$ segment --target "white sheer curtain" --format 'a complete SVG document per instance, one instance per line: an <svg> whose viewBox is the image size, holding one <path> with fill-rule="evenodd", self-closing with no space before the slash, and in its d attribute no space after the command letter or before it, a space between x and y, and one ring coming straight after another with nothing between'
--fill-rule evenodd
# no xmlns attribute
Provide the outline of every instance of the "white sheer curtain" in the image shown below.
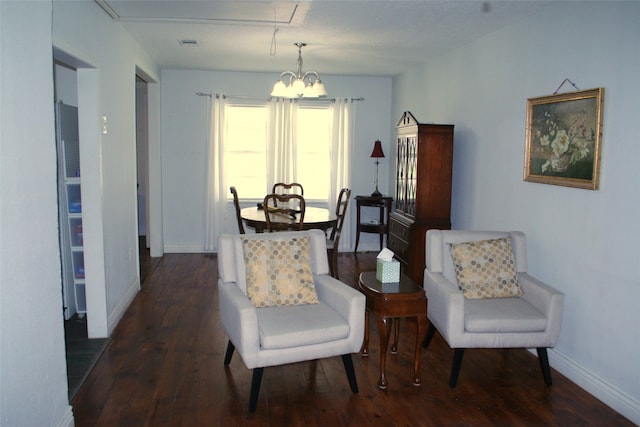
<svg viewBox="0 0 640 427"><path fill-rule="evenodd" d="M329 199L329 209L334 210L340 190L345 187L351 189L351 164L354 136L354 130L356 103L351 99L337 99L331 106L333 117L333 123L331 139L331 172L329 177L331 181ZM340 246L337 250L350 250L352 245L352 239L350 214L353 201L349 201L349 209L343 227L340 240Z"/></svg>
<svg viewBox="0 0 640 427"><path fill-rule="evenodd" d="M295 182L295 163L296 154L294 141L296 133L296 114L297 110L295 102L277 98L269 102L268 145L267 161L268 161L267 191L270 192L273 184L277 182Z"/></svg>
<svg viewBox="0 0 640 427"><path fill-rule="evenodd" d="M212 252L217 250L217 240L222 230L226 214L226 191L224 154L225 110L227 103L226 97L212 94L209 110L209 131L208 135L206 164L207 172L205 208L205 240L204 251Z"/></svg>

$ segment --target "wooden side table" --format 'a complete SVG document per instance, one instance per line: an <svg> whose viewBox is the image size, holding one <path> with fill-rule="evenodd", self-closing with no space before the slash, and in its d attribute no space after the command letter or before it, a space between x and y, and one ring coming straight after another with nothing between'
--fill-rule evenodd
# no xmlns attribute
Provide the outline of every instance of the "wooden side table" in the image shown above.
<svg viewBox="0 0 640 427"><path fill-rule="evenodd" d="M392 199L391 197L356 196L355 198L357 206L357 227L356 240L354 252L357 252L359 241L361 231L362 232L379 234L380 242L380 251L382 248L384 235L388 235L389 219L389 214L391 209ZM361 218L361 207L373 207L379 209L379 220L375 223L362 223Z"/></svg>
<svg viewBox="0 0 640 427"><path fill-rule="evenodd" d="M362 356L368 356L369 332L368 324L370 311L376 315L380 339L380 378L378 384L379 389L387 389L386 370L386 356L389 338L394 319L396 319L395 341L392 350L397 350L398 326L399 318L415 317L417 321L417 329L414 358L414 374L413 385L418 386L422 385L419 376L420 352L427 325L427 307L426 296L423 288L417 285L407 276L401 273L400 282L393 284L383 284L376 279L376 272L361 272L359 279L359 287L366 297L365 326L364 341L362 351Z"/></svg>

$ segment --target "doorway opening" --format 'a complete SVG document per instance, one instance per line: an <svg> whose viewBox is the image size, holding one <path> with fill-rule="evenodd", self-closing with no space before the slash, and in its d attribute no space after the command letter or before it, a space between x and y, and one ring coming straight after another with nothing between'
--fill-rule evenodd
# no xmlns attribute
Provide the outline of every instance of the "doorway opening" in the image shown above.
<svg viewBox="0 0 640 427"><path fill-rule="evenodd" d="M68 392L69 402L73 399L88 374L106 347L108 338L89 339L88 332L87 300L86 295L82 197L82 182L80 158L79 115L77 88L77 69L59 61L54 61L54 89L55 99L54 106L56 122L56 145L58 157L58 191L60 243L62 281L62 306L64 321Z"/></svg>
<svg viewBox="0 0 640 427"><path fill-rule="evenodd" d="M138 232L139 262L139 268L140 286L142 287L146 279L153 271L159 262L160 258L156 257L151 257L151 239L149 227L149 146L149 121L148 84L144 77L136 73L136 152L137 186Z"/></svg>

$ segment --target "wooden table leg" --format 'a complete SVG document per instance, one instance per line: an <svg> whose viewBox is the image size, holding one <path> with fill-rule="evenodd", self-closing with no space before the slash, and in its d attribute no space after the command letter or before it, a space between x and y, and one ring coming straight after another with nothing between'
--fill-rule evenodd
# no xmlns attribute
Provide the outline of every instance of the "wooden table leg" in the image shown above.
<svg viewBox="0 0 640 427"><path fill-rule="evenodd" d="M414 377L413 384L420 387L421 383L419 376L420 359L420 355L422 344L425 334L427 326L427 320L426 316L417 316L417 327L415 348L414 361Z"/></svg>
<svg viewBox="0 0 640 427"><path fill-rule="evenodd" d="M394 330L394 340L390 351L392 355L393 354L397 354L397 349L399 338L399 327L400 321L399 323L399 318L395 318L394 321L395 325Z"/></svg>
<svg viewBox="0 0 640 427"><path fill-rule="evenodd" d="M368 349L369 341L369 310L365 308L364 327L364 337L362 349L362 356L364 357L368 357L369 355Z"/></svg>
<svg viewBox="0 0 640 427"><path fill-rule="evenodd" d="M381 389L387 389L386 370L386 356L388 344L391 328L393 322L393 318L385 318L378 315L377 320L380 338L380 378L377 386Z"/></svg>

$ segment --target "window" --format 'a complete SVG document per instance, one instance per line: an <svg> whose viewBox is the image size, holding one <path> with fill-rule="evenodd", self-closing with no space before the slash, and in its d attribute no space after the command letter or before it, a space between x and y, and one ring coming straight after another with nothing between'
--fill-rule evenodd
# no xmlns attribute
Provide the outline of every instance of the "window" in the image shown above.
<svg viewBox="0 0 640 427"><path fill-rule="evenodd" d="M225 111L226 127L225 157L226 177L227 184L237 186L240 198L262 199L269 189L264 187L268 175L267 166L267 159L270 147L267 146L268 110L266 106L244 105L228 105ZM327 200L329 195L331 163L330 153L331 139L331 109L327 106L305 106L299 105L297 111L297 119L295 141L295 160L293 181L303 184L305 198L309 200ZM232 198L228 192L227 199Z"/></svg>

